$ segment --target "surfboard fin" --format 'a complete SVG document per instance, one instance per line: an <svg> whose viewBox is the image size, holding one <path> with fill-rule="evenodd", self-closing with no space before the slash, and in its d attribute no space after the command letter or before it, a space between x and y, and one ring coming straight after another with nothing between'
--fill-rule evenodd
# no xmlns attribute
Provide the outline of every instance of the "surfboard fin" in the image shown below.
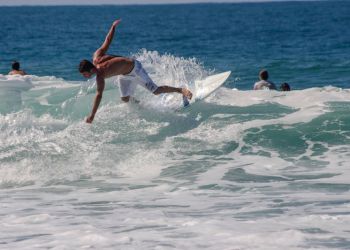
<svg viewBox="0 0 350 250"><path fill-rule="evenodd" d="M186 107L190 105L190 103L187 97L183 96L183 107Z"/></svg>

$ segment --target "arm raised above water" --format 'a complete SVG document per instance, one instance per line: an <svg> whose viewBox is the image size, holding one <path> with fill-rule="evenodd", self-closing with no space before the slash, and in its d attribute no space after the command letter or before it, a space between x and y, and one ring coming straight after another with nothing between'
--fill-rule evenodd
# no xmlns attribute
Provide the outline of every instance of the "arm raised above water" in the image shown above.
<svg viewBox="0 0 350 250"><path fill-rule="evenodd" d="M100 48L95 51L93 58L95 61L95 59L100 57L104 55L107 51L113 39L115 31L115 29L119 24L121 21L121 19L117 19L119 20L114 21L106 37L104 42Z"/></svg>

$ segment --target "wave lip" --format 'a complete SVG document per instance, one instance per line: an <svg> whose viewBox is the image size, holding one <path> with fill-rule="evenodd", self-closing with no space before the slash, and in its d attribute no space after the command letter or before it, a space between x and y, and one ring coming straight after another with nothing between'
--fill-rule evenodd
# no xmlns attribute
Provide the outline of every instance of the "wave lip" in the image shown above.
<svg viewBox="0 0 350 250"><path fill-rule="evenodd" d="M29 76L9 75L0 75L0 91L9 90L25 91L28 90L33 87L33 85L31 81Z"/></svg>
<svg viewBox="0 0 350 250"><path fill-rule="evenodd" d="M22 103L22 98L21 94L23 91L27 91L33 87L33 85L29 77L13 75L0 75L0 114L2 114L20 110Z"/></svg>

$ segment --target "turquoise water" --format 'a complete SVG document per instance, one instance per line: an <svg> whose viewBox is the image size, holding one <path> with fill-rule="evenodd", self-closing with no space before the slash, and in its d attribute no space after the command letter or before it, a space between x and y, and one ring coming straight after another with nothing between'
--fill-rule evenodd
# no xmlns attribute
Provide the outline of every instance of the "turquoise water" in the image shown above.
<svg viewBox="0 0 350 250"><path fill-rule="evenodd" d="M24 69L33 75L22 77L0 76L0 249L7 249L243 249L348 249L350 244L349 222L350 190L350 119L348 113L350 106L349 73L349 2L331 2L171 5L149 6L46 7L0 8L0 60L0 72L6 74L10 60L19 59ZM125 104L120 102L118 87L114 77L108 80L100 108L92 125L87 125L83 119L90 112L95 91L94 78L87 81L77 74L77 65L82 58L87 58L102 41L112 20L122 16L123 22L110 49L112 53L137 57L155 82L177 86L186 85L195 92L194 82L212 74L232 70L232 75L222 88L206 99L185 110L175 112L174 108L182 102L179 96L170 106L166 101L169 96L153 96L140 87L136 94L141 104ZM276 84L288 81L294 90L287 92L250 90L261 68L267 68ZM104 14L97 19L96 12Z"/></svg>

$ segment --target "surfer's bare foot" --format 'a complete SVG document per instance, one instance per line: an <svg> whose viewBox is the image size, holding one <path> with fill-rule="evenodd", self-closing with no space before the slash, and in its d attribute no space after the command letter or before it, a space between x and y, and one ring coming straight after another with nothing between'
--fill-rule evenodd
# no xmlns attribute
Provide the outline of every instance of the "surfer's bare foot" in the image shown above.
<svg viewBox="0 0 350 250"><path fill-rule="evenodd" d="M185 88L182 88L182 92L183 96L188 97L186 98L191 99L192 97L192 93L189 89Z"/></svg>

